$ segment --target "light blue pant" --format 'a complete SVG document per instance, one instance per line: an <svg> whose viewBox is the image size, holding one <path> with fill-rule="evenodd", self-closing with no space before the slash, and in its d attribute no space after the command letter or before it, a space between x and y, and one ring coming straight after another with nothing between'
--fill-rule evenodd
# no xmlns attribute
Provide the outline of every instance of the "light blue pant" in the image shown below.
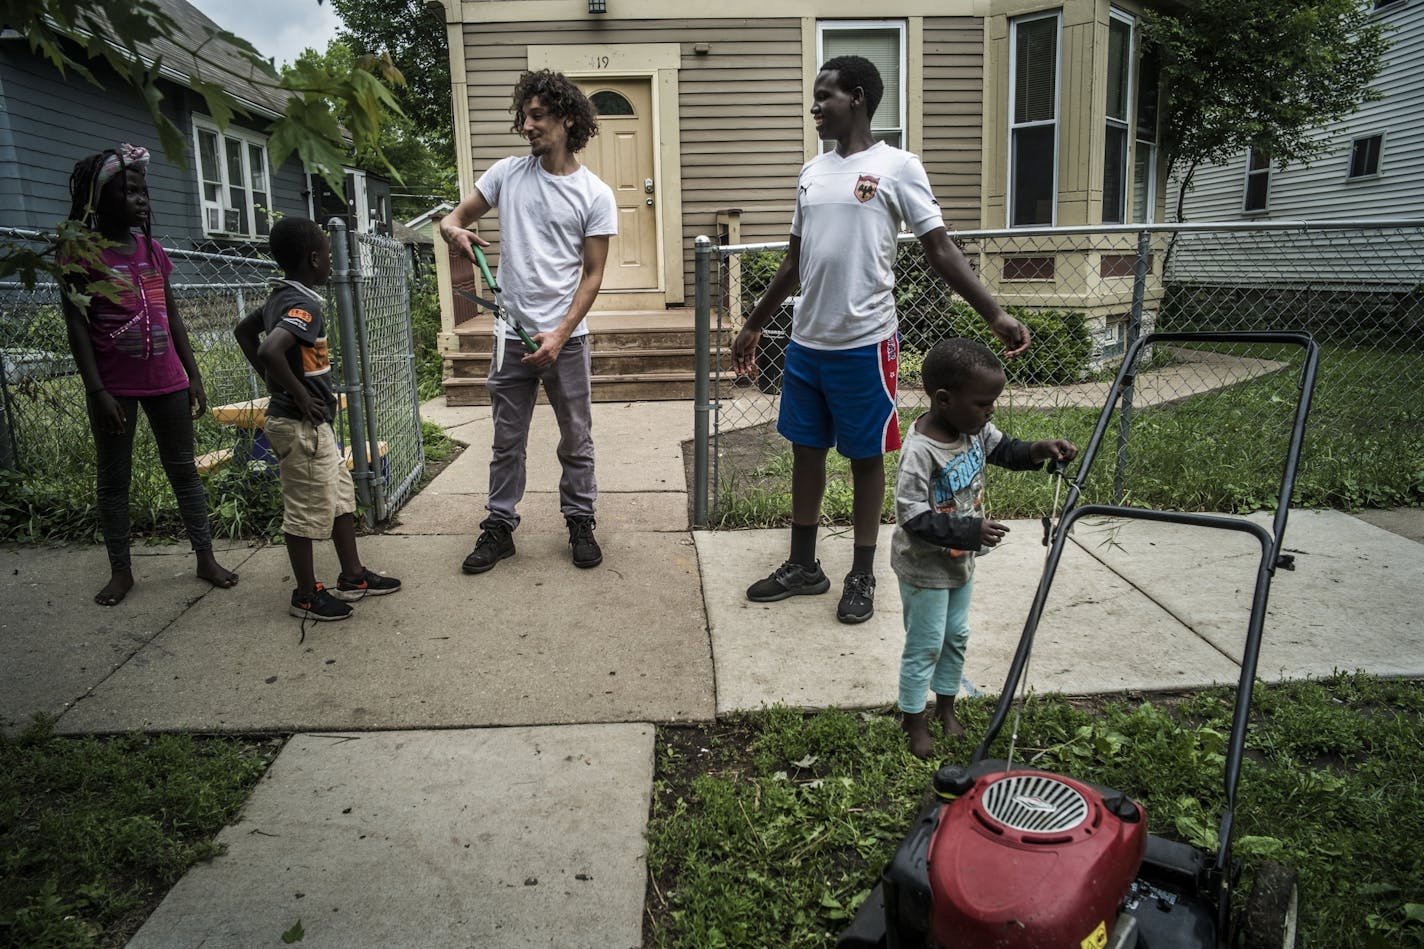
<svg viewBox="0 0 1424 949"><path fill-rule="evenodd" d="M941 695L954 696L959 688L969 632L968 617L972 588L972 579L962 587L951 589L921 588L899 581L906 639L902 657L899 690L899 709L912 715L925 710L928 687Z"/></svg>

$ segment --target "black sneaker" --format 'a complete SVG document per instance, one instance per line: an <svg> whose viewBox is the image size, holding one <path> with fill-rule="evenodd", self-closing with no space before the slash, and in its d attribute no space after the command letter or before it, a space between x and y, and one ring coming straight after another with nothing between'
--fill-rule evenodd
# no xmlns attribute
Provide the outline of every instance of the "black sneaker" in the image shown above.
<svg viewBox="0 0 1424 949"><path fill-rule="evenodd" d="M574 565L580 568L590 568L598 566L603 560L601 549L594 536L596 520L591 516L565 518L568 527L572 559Z"/></svg>
<svg viewBox="0 0 1424 949"><path fill-rule="evenodd" d="M364 569L360 577L353 580L339 575L337 588L330 592L332 596L345 601L356 601L368 596L377 596L398 592L401 588L401 581L395 578L378 574L368 569Z"/></svg>
<svg viewBox="0 0 1424 949"><path fill-rule="evenodd" d="M812 595L824 593L830 588L830 582L822 570L818 560L811 569L789 560L776 569L770 576L751 585L746 592L747 599L756 602L769 602L778 601L794 595Z"/></svg>
<svg viewBox="0 0 1424 949"><path fill-rule="evenodd" d="M837 607L837 618L841 623L852 624L864 622L872 616L874 611L874 594L876 582L872 574L852 572L846 576L842 596Z"/></svg>
<svg viewBox="0 0 1424 949"><path fill-rule="evenodd" d="M483 529L472 552L463 560L462 569L466 574L478 574L493 568L498 561L513 556L516 552L511 530L505 525L490 521L486 521L481 525Z"/></svg>
<svg viewBox="0 0 1424 949"><path fill-rule="evenodd" d="M299 591L294 590L291 598L289 610L290 615L306 620L321 621L337 621L347 619L353 612L352 607L329 594L321 583L317 583L313 594L304 594Z"/></svg>

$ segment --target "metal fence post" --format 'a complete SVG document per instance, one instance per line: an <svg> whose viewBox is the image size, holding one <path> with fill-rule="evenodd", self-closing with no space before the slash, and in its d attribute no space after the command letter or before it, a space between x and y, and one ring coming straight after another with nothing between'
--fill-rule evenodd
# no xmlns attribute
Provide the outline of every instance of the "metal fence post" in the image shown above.
<svg viewBox="0 0 1424 949"><path fill-rule="evenodd" d="M364 436L360 439L353 437L353 443L360 440L367 446L362 458L365 463L365 476L370 480L375 521L387 519L386 483L381 474L377 425L377 402L370 353L371 349L362 288L364 283L375 276L364 273L361 266L362 234L349 232L354 310L353 316L360 368L360 395L364 410Z"/></svg>
<svg viewBox="0 0 1424 949"><path fill-rule="evenodd" d="M359 361L359 348L355 328L355 287L350 262L350 242L345 220L334 216L328 223L332 241L332 281L337 306L339 327L343 350L341 362L343 381L340 391L347 395L348 430L347 443L352 449L353 473L358 503L365 512L364 518L368 527L374 526L369 458L366 452L356 450L357 445L364 441L366 407L362 395Z"/></svg>
<svg viewBox="0 0 1424 949"><path fill-rule="evenodd" d="M695 384L693 526L699 527L707 525L708 506L710 415L710 349L711 301L710 270L712 241L707 235L699 235L695 240Z"/></svg>
<svg viewBox="0 0 1424 949"><path fill-rule="evenodd" d="M1145 228L1139 232L1134 274L1133 298L1127 326L1124 352L1130 352L1141 334L1142 314L1146 291L1147 278L1150 267L1151 231ZM1129 376L1124 382L1120 407L1118 442L1113 483L1114 503L1121 504L1124 494L1124 480L1128 457L1128 446L1131 422L1134 378Z"/></svg>

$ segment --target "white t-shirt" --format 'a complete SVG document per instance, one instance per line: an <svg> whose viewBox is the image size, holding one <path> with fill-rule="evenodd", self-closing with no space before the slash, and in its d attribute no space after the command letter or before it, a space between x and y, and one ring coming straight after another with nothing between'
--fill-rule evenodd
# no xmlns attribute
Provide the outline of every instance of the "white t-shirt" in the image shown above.
<svg viewBox="0 0 1424 949"><path fill-rule="evenodd" d="M475 186L491 207L499 209L501 247L497 278L501 291L500 303L532 333L553 331L567 314L582 276L583 248L586 237L617 234L616 205L612 189L585 167L563 177L546 172L534 155L508 157L497 162L480 177ZM578 336L588 332L582 321L572 334Z"/></svg>
<svg viewBox="0 0 1424 949"><path fill-rule="evenodd" d="M880 342L898 330L893 292L896 239L902 221L917 238L945 224L922 165L914 154L877 142L871 148L843 158L833 150L807 161L799 175L797 201L790 233L800 238L799 271L802 295L793 320L792 339L807 347L826 350L848 349Z"/></svg>

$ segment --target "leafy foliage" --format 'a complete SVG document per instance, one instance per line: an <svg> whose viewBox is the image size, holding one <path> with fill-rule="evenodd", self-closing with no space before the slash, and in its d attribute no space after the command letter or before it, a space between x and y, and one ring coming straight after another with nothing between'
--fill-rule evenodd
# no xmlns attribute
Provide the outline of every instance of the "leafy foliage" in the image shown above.
<svg viewBox="0 0 1424 949"><path fill-rule="evenodd" d="M1371 19L1370 6L1353 0L1201 0L1146 12L1145 38L1162 53L1162 84L1167 96L1163 121L1164 148L1174 167L1183 171L1178 207L1198 164L1220 162L1251 147L1282 166L1311 160L1329 145L1314 133L1318 126L1350 114L1362 103L1380 97L1370 87L1389 43L1382 26Z"/></svg>
<svg viewBox="0 0 1424 949"><path fill-rule="evenodd" d="M449 150L449 159L453 162L453 140L450 75L447 34L441 13L422 0L331 0L334 9L341 15L344 26L339 35L356 54L388 57L408 80L398 97L405 114L426 142L433 147L443 146Z"/></svg>
<svg viewBox="0 0 1424 949"><path fill-rule="evenodd" d="M422 212L439 200L458 201L452 138L439 136L423 124L422 112L430 107L425 103L413 104L414 94L410 86L397 91L397 102L416 111L405 114L391 114L379 129L375 138L380 148L357 148L355 164L379 172L389 168L397 174L403 190L392 195L392 208L395 219L404 220ZM291 76L303 71L329 72L339 74L356 70L359 63L370 60L373 54L356 54L351 39L337 39L330 42L323 53L308 48L294 63L283 70L284 75ZM333 114L339 123L347 126L361 118L351 114L348 104L337 102ZM441 102L449 102L447 67L446 74L447 89ZM445 107L445 127L449 126L449 109Z"/></svg>
<svg viewBox="0 0 1424 949"><path fill-rule="evenodd" d="M390 87L404 85L404 78L387 56L363 56L341 69L327 63L307 63L282 74L247 41L227 31L209 28L206 40L189 49L175 22L152 0L3 0L0 21L19 28L31 51L43 57L62 73L101 85L91 65L100 61L136 92L146 108L167 159L185 168L189 143L183 131L164 113L160 68L169 66L188 76L191 87L202 96L212 120L224 130L233 117L250 115L225 88L235 78L286 96L286 112L270 123L267 146L272 167L278 167L294 152L338 192L344 189L342 170L349 151L336 114L342 114L356 150L388 169L381 136L387 122L403 116ZM29 290L40 273L63 276L48 252L42 253L11 241L0 245L0 279L17 274ZM241 55L240 73L223 64L228 60L206 55L203 48L214 41L228 45ZM183 50L177 62L165 62L152 45L159 40ZM60 259L79 253L77 242L64 234L55 248Z"/></svg>

